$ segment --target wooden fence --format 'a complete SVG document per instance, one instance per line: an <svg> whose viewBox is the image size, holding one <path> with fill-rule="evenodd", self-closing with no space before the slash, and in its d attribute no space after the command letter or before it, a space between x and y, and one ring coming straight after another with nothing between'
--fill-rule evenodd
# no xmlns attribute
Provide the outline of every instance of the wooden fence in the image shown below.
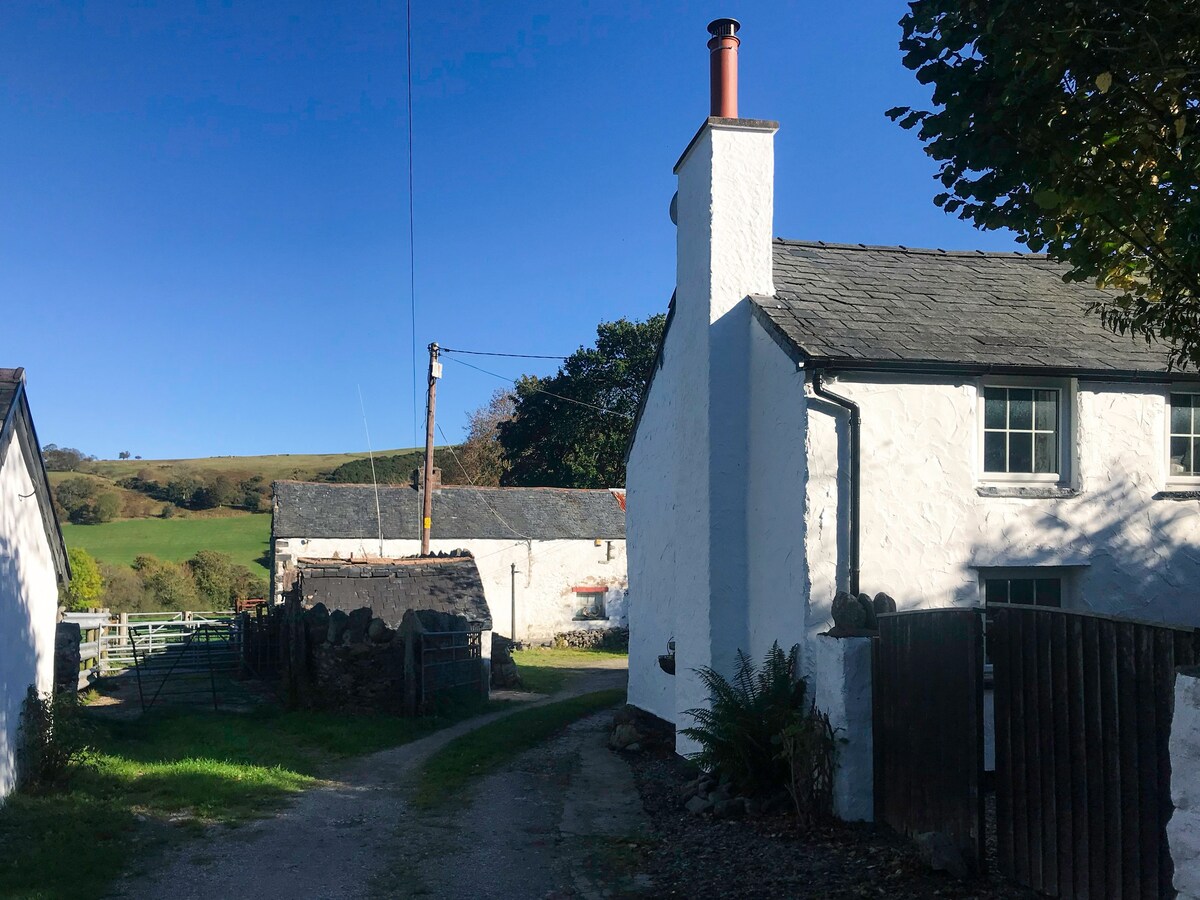
<svg viewBox="0 0 1200 900"><path fill-rule="evenodd" d="M982 790L983 768L983 707L982 618L979 610L958 608L915 611L880 615L873 670L874 698L875 818L909 837L925 832L943 832L959 847L968 865L982 871L985 865Z"/></svg>
<svg viewBox="0 0 1200 900"><path fill-rule="evenodd" d="M1164 827L1171 814L1169 742L1172 713L1175 667L1196 664L1200 648L1195 631L1045 607L993 605L987 634L995 685L998 866L1003 873L1045 894L1071 898L1172 897L1172 866Z"/></svg>

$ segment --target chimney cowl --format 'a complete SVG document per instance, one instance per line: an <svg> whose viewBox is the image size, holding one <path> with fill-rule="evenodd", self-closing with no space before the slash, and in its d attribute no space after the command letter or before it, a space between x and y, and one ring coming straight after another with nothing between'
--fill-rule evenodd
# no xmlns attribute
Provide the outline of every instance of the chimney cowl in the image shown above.
<svg viewBox="0 0 1200 900"><path fill-rule="evenodd" d="M738 48L741 40L736 36L741 24L733 18L718 18L709 23L708 32L712 36L707 45L710 51L710 116L729 118L738 118L737 86L738 72Z"/></svg>

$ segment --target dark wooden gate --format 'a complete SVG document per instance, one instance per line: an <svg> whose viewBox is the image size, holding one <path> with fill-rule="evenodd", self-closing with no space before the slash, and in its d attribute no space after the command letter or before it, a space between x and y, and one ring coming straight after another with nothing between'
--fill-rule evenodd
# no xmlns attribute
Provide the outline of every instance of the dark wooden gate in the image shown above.
<svg viewBox="0 0 1200 900"><path fill-rule="evenodd" d="M910 837L925 832L941 832L953 840L970 866L980 871L984 868L983 775L983 682L982 611L957 608L881 614L873 671L875 782L875 818Z"/></svg>
<svg viewBox="0 0 1200 900"><path fill-rule="evenodd" d="M994 605L987 642L994 671L996 727L998 866L1004 874L1047 894L1071 898L1171 897L1172 868L1164 826L1171 815L1169 745L1175 667L1197 662L1197 632L1045 607Z"/></svg>

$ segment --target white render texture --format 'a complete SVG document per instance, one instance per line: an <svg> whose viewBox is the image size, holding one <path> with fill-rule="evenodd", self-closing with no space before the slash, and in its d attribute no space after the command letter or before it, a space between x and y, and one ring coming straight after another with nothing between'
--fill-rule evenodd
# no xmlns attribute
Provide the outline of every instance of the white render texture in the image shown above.
<svg viewBox="0 0 1200 900"><path fill-rule="evenodd" d="M1174 702L1174 716L1169 744L1171 767L1171 797L1175 808L1166 828L1171 857L1174 865L1174 884L1180 900L1198 900L1200 896L1200 676L1194 671L1177 673Z"/></svg>
<svg viewBox="0 0 1200 900"><path fill-rule="evenodd" d="M746 398L750 389L749 294L772 294L773 125L725 120L708 120L676 168L678 178L676 303L660 371L655 376L629 460L627 524L635 555L631 560L631 589L635 611L642 601L653 609L643 619L646 630L631 642L630 701L678 724L685 710L707 703L707 692L694 670L704 665L731 672L739 649L747 648L748 624L744 613L748 580L746 491L748 455ZM656 660L672 637L676 646L676 673L669 688ZM680 737L676 748L687 753L696 748ZM636 610L632 630L641 628ZM638 509L645 518L634 523Z"/></svg>
<svg viewBox="0 0 1200 900"><path fill-rule="evenodd" d="M837 765L834 781L834 812L844 821L873 821L874 801L872 705L872 640L868 638L838 638L819 636L811 645L813 677L809 681L816 691L813 701L829 718L837 740Z"/></svg>
<svg viewBox="0 0 1200 900"><path fill-rule="evenodd" d="M980 571L992 567L1061 567L1069 583L1063 606L1168 623L1200 625L1200 609L1189 599L1189 586L1200 580L1200 501L1153 499L1166 486L1166 385L1079 382L1073 393L1072 477L1080 495L1058 499L1015 499L978 496L982 466L979 456L979 379L871 380L845 377L830 383L830 388L859 403L862 415L862 591L890 593L901 609L981 604ZM836 462L846 443L837 439L830 414L823 410L810 422L807 550L813 577L811 634L827 629L833 590L845 584L845 466Z"/></svg>
<svg viewBox="0 0 1200 900"><path fill-rule="evenodd" d="M496 633L510 636L512 601L512 563L516 565L516 602L517 638L522 641L543 642L562 632L623 626L628 624L626 541L622 540L576 540L520 541L516 540L431 540L430 550L434 553L464 548L474 554ZM378 539L316 538L292 538L275 540L276 586L284 567L301 558L363 558L379 556L380 545ZM605 619L576 619L582 601L572 589L583 586L605 586ZM384 557L412 556L420 552L419 540L389 539L383 542Z"/></svg>
<svg viewBox="0 0 1200 900"><path fill-rule="evenodd" d="M0 470L0 799L12 790L16 777L16 753L22 703L30 686L48 694L53 688L53 660L58 598L55 564L32 479L15 433Z"/></svg>

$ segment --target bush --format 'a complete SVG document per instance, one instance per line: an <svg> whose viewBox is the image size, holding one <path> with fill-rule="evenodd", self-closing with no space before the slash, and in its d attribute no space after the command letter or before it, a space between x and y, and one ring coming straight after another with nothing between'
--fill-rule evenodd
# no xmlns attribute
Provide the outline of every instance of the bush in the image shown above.
<svg viewBox="0 0 1200 900"><path fill-rule="evenodd" d="M96 605L103 592L103 580L97 561L84 549L77 547L68 548L68 559L71 572L71 577L65 592L67 604L71 610L83 610L91 606Z"/></svg>
<svg viewBox="0 0 1200 900"><path fill-rule="evenodd" d="M697 670L710 693L711 707L686 710L697 724L680 732L699 743L702 749L692 757L704 768L728 778L736 791L754 796L774 793L787 789L799 807L806 806L801 818L814 819L825 815L832 794L827 789L831 778L835 746L827 718L807 701L807 683L795 677L799 648L796 644L786 655L775 642L758 669L744 652L739 651L737 669L732 682L708 666ZM821 809L810 809L811 803L822 803Z"/></svg>
<svg viewBox="0 0 1200 900"><path fill-rule="evenodd" d="M86 763L91 753L90 732L80 715L74 695L41 695L30 685L22 707L18 767L18 786L23 792L33 793L62 785L74 768Z"/></svg>
<svg viewBox="0 0 1200 900"><path fill-rule="evenodd" d="M100 566L103 582L103 602L113 613L151 611L154 607L138 573L128 566L103 563Z"/></svg>
<svg viewBox="0 0 1200 900"><path fill-rule="evenodd" d="M149 555L139 555L132 566L139 576L154 609L179 611L186 610L197 610L203 607L194 581L188 568L184 565L162 560Z"/></svg>

